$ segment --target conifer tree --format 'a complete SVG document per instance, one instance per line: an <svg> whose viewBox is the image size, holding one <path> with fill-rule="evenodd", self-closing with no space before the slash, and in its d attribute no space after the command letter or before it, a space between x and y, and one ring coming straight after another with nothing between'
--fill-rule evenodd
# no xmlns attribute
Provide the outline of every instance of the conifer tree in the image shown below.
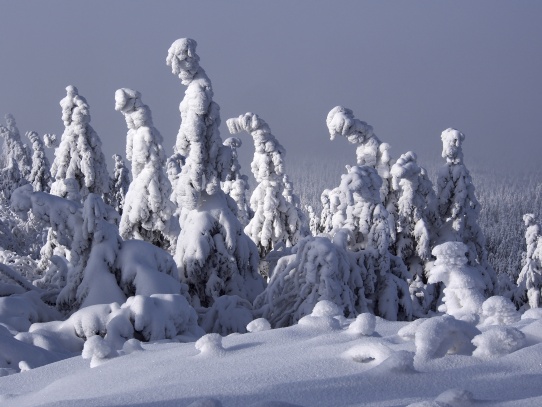
<svg viewBox="0 0 542 407"><path fill-rule="evenodd" d="M258 272L258 253L255 245L243 232L242 226L234 214L236 203L221 190L219 182L225 179L231 159L231 148L222 145L218 127L220 122L219 107L212 99L213 94L211 81L199 64L199 57L196 53L196 40L183 38L174 42L168 51L166 62L186 87L185 96L180 105L181 123L174 152L185 158L185 162L173 188L173 200L180 205L181 232L178 239L175 259L179 267L179 273L182 281L188 284L193 304L199 306L210 307L220 295L236 295L251 302L263 291L264 283ZM176 164L181 159L170 162L173 168Z"/></svg>
<svg viewBox="0 0 542 407"><path fill-rule="evenodd" d="M26 133L26 136L31 140L33 152L32 159L32 168L28 178L28 180L33 187L34 191L38 191L49 192L51 182L50 167L49 161L45 153L45 145L36 132L31 131Z"/></svg>
<svg viewBox="0 0 542 407"><path fill-rule="evenodd" d="M60 104L62 108L62 117L65 127L59 146L55 151L55 158L51 170L54 181L51 187L52 194L70 199L83 201L90 192L101 196L109 191L109 177L104 156L101 149L101 140L90 124L90 116L89 107L85 99L78 94L78 90L73 85L66 88L67 96L61 100Z"/></svg>
<svg viewBox="0 0 542 407"><path fill-rule="evenodd" d="M525 262L517 281L517 288L514 294L513 300L517 307L521 309L532 308L538 308L542 306L541 296L542 290L542 230L533 214L524 214L523 219L526 227L525 238L527 248L525 258Z"/></svg>
<svg viewBox="0 0 542 407"><path fill-rule="evenodd" d="M249 189L248 181L248 177L240 173L241 166L239 165L237 149L242 146L242 142L239 138L231 137L224 140L224 145L229 147L231 150L231 161L228 166L229 170L227 173L225 180L222 184L222 190L233 199L237 205L237 216L243 227L246 226L253 215L246 198L246 193Z"/></svg>

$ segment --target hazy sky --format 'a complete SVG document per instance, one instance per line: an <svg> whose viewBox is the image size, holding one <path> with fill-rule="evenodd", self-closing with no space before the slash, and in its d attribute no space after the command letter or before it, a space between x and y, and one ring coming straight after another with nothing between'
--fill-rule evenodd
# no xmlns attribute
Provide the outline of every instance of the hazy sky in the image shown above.
<svg viewBox="0 0 542 407"><path fill-rule="evenodd" d="M351 164L355 163L355 149L344 140L329 141L325 121L328 111L338 104L351 108L357 117L372 125L380 139L391 144L394 158L410 149L418 153L420 161L440 158L440 132L453 126L467 134L464 148L467 164L484 161L498 167L509 162L522 165L535 164L542 151L541 117L542 109L542 1L276 1L58 1L0 0L0 114L13 113L22 133L29 130L62 134L60 102L68 85L75 85L91 106L92 124L102 139L106 155L124 151L126 128L123 116L114 110L114 91L122 86L140 90L144 102L151 107L155 124L164 137L167 153L171 154L180 121L178 107L185 89L164 63L170 44L179 37L196 38L202 66L213 82L216 102L221 106L221 138L228 137L225 119L250 111L261 115L288 152L287 163L301 157L317 157L325 154ZM240 153L248 163L253 153L252 141L246 134Z"/></svg>

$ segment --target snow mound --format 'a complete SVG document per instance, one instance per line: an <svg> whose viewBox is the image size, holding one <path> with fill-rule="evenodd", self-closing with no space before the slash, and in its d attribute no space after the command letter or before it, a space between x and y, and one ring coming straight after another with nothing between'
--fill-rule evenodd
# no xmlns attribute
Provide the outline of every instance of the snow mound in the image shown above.
<svg viewBox="0 0 542 407"><path fill-rule="evenodd" d="M339 306L332 302L328 300L322 300L316 303L311 314L312 316L319 317L333 317L343 315L343 312Z"/></svg>
<svg viewBox="0 0 542 407"><path fill-rule="evenodd" d="M227 353L222 344L222 336L218 334L214 333L210 333L200 338L195 344L196 349L199 350L201 355L214 356L223 356Z"/></svg>
<svg viewBox="0 0 542 407"><path fill-rule="evenodd" d="M451 389L442 393L433 401L426 401L418 403L409 404L407 407L454 407L471 406L474 401L473 394L467 390L459 389Z"/></svg>
<svg viewBox="0 0 542 407"><path fill-rule="evenodd" d="M39 294L35 291L30 291L22 294L15 294L8 297L0 297L0 325L5 325L9 330L20 332L27 331L33 322L44 322L61 319L63 318L55 309L45 304L41 299Z"/></svg>
<svg viewBox="0 0 542 407"><path fill-rule="evenodd" d="M270 323L264 318L259 318L254 320L247 325L246 330L249 332L259 332L268 330L272 329Z"/></svg>
<svg viewBox="0 0 542 407"><path fill-rule="evenodd" d="M402 328L398 330L398 336L402 338L404 340L414 340L415 338L416 332L417 332L420 325L427 321L427 319L425 318L420 318L410 323Z"/></svg>
<svg viewBox="0 0 542 407"><path fill-rule="evenodd" d="M114 350L110 344L99 335L95 335L87 339L87 341L85 342L82 354L83 359L91 359L90 366L91 368L96 367L100 365L109 359L119 355L115 350Z"/></svg>
<svg viewBox="0 0 542 407"><path fill-rule="evenodd" d="M137 351L144 351L140 341L136 339L128 339L124 344L122 348L122 353L126 355Z"/></svg>
<svg viewBox="0 0 542 407"><path fill-rule="evenodd" d="M526 343L525 334L517 329L512 327L507 327L497 326L473 338L472 343L476 346L476 350L473 352L473 356L485 359L495 358L509 354L524 347Z"/></svg>
<svg viewBox="0 0 542 407"><path fill-rule="evenodd" d="M210 398L208 398L204 399L198 400L188 405L187 407L223 407L222 403L218 400Z"/></svg>
<svg viewBox="0 0 542 407"><path fill-rule="evenodd" d="M201 327L208 333L217 333L223 336L233 333L246 333L247 326L253 319L252 306L250 302L236 295L223 295L215 299L211 307L207 309L201 320Z"/></svg>
<svg viewBox="0 0 542 407"><path fill-rule="evenodd" d="M359 363L366 364L372 368L378 366L378 370L384 373L391 371L398 372L405 372L414 371L413 363L414 355L412 352L404 351L394 351L387 346L380 342L371 342L357 345L343 353L343 357L347 358Z"/></svg>
<svg viewBox="0 0 542 407"><path fill-rule="evenodd" d="M482 321L482 325L486 326L489 325L510 325L520 320L520 315L517 311L513 303L507 298L500 296L493 296L485 300L482 306L482 312L481 317Z"/></svg>
<svg viewBox="0 0 542 407"><path fill-rule="evenodd" d="M248 407L303 407L297 404L293 404L285 402L277 401L260 401L249 405L251 406Z"/></svg>
<svg viewBox="0 0 542 407"><path fill-rule="evenodd" d="M528 319L542 319L542 308L533 308L526 310L521 316L521 320Z"/></svg>
<svg viewBox="0 0 542 407"><path fill-rule="evenodd" d="M357 316L355 320L350 324L347 330L347 333L355 335L360 335L369 336L373 335L376 325L376 318L373 314L369 313L364 313Z"/></svg>
<svg viewBox="0 0 542 407"><path fill-rule="evenodd" d="M444 315L426 320L418 326L415 336L416 359L421 360L433 359L443 357L448 353L455 354L463 354L468 355L472 354L474 347L471 342L474 337L480 334L479 330L471 324L464 321L457 320L453 317L449 315Z"/></svg>

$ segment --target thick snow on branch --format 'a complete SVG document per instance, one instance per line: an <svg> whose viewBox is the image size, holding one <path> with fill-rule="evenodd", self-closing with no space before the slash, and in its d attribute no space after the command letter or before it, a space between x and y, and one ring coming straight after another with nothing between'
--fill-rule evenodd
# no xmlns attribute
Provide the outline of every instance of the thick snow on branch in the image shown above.
<svg viewBox="0 0 542 407"><path fill-rule="evenodd" d="M120 234L125 239L135 238L148 241L159 247L173 250L179 230L178 221L174 214L175 208L170 199L171 191L171 185L165 171L166 159L162 146L163 140L161 135L153 124L150 109L142 103L140 92L124 88L116 91L115 96L115 109L121 112L124 116L128 127L127 142L127 157L132 163L132 182L129 186L124 203L120 225Z"/></svg>
<svg viewBox="0 0 542 407"><path fill-rule="evenodd" d="M74 200L78 194L83 201L90 192L101 195L109 191L109 177L104 156L101 149L101 140L90 124L90 116L89 107L85 99L78 94L78 90L73 86L66 87L67 95L60 103L62 110L62 117L65 127L59 147L55 151L55 158L51 170L54 181L51 187L51 194L64 197L68 196L65 180L75 180L69 183L76 191L72 191L70 195Z"/></svg>

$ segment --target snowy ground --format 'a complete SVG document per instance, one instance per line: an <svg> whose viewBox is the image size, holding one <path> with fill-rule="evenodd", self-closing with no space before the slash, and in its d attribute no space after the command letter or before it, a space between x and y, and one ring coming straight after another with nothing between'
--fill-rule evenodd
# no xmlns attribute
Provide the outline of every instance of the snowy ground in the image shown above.
<svg viewBox="0 0 542 407"><path fill-rule="evenodd" d="M5 406L197 406L201 407L234 406L407 406L464 406L475 405L498 406L542 406L542 320L525 318L508 326L517 328L525 334L519 350L508 353L515 345L502 338L485 343L486 358L455 354L438 357L438 353L450 347L461 351L461 335L469 336L469 330L429 329L427 321L437 322L439 317L412 323L390 322L378 318L373 335L362 335L372 332L371 321L360 319L349 328L351 321L339 317L317 316L313 313L292 327L231 335L222 339L214 334L208 335L195 344L170 342L143 344L144 349L111 359L91 369L89 361L79 356L30 370L0 378L0 405ZM506 328L490 326L478 329L484 332Z"/></svg>

